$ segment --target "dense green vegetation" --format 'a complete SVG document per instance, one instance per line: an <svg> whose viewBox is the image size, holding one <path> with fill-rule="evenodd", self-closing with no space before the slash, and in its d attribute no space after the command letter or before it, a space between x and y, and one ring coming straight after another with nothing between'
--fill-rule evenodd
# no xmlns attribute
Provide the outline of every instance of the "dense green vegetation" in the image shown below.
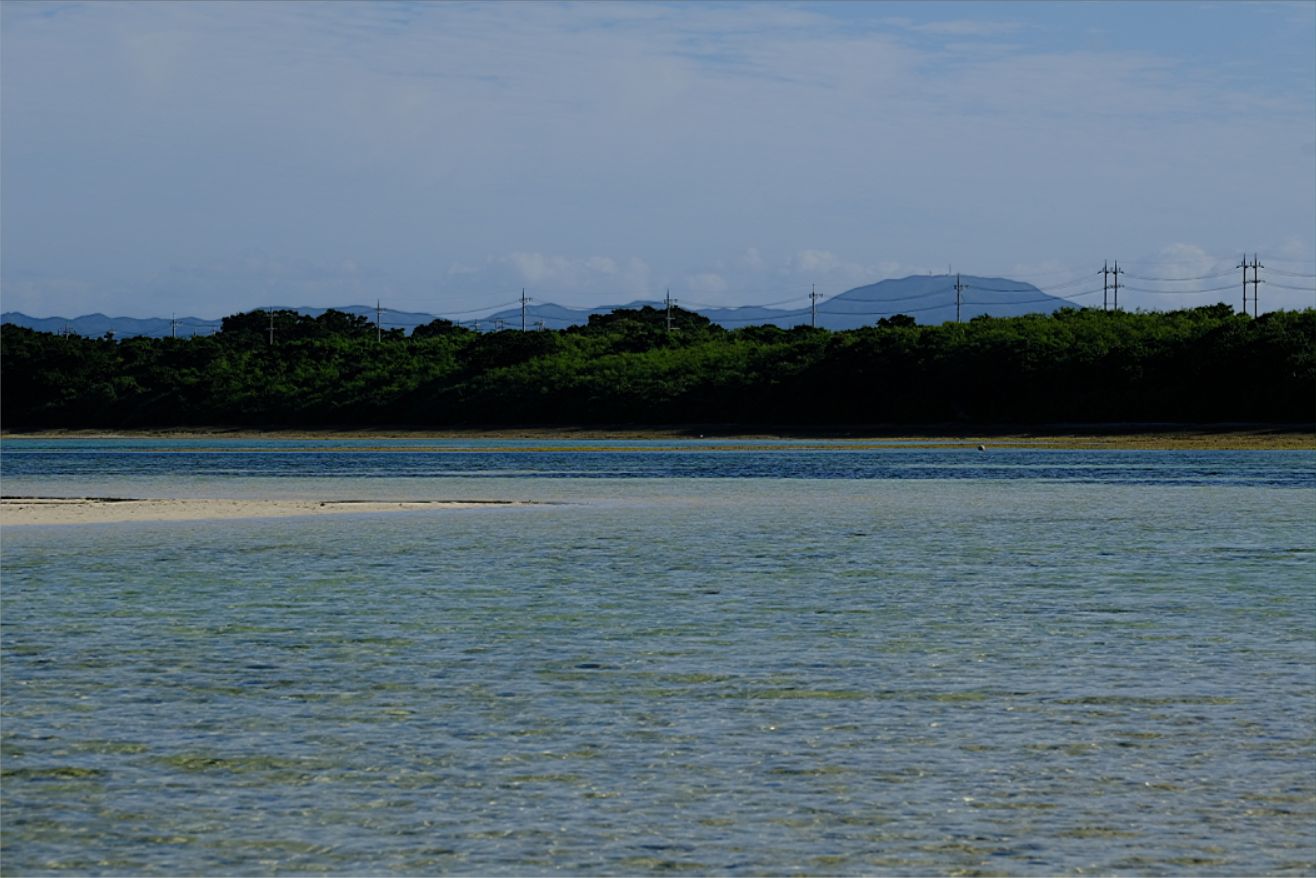
<svg viewBox="0 0 1316 878"><path fill-rule="evenodd" d="M726 331L696 314L677 310L669 332L664 312L649 308L593 316L588 325L560 331L476 333L440 319L405 337L397 330L378 335L367 319L330 311L316 319L278 311L272 346L266 311L226 317L218 334L187 339L95 339L56 336L5 324L0 332L3 427L324 426L599 425L707 423L796 425L1173 421L1311 422L1316 411L1316 310L1269 313L1255 320L1219 305L1159 314L1062 309L1059 313L922 327L899 317L847 332L763 326Z"/></svg>

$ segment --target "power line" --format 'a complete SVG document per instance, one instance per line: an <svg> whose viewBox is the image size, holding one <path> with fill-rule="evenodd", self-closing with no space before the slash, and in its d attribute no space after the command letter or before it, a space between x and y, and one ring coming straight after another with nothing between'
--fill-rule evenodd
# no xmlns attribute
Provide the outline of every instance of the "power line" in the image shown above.
<svg viewBox="0 0 1316 878"><path fill-rule="evenodd" d="M498 308L505 307L509 307L518 303L517 299L512 301L470 309L457 311L449 311L435 314L436 317L448 317L487 311Z"/></svg>
<svg viewBox="0 0 1316 878"><path fill-rule="evenodd" d="M808 296L804 295L799 295L792 298L769 303L765 303L756 307L773 307L779 305L788 304L792 302L800 301Z"/></svg>
<svg viewBox="0 0 1316 878"><path fill-rule="evenodd" d="M1125 290L1147 294L1160 295L1166 295L1189 296L1235 289L1230 285L1197 290L1156 290L1134 287L1126 285L1123 287Z"/></svg>
<svg viewBox="0 0 1316 878"><path fill-rule="evenodd" d="M1158 282L1187 282L1211 279L1232 275L1232 268L1231 270L1210 274L1191 277L1178 277L1172 278L1135 275L1126 274L1127 277L1138 280Z"/></svg>
<svg viewBox="0 0 1316 878"><path fill-rule="evenodd" d="M1316 260L1310 259L1277 258L1271 257L1271 261L1283 264L1291 264L1316 265Z"/></svg>
<svg viewBox="0 0 1316 878"><path fill-rule="evenodd" d="M1082 292L1069 294L1065 296L1046 296L1039 298L1006 302L998 302L965 300L965 304L986 305L1006 304L1010 305L1031 304L1046 302L1061 299L1067 301L1108 291L1101 288L1096 288Z"/></svg>
<svg viewBox="0 0 1316 878"><path fill-rule="evenodd" d="M1027 288L1012 288L1008 289L1004 288L987 287L976 285L964 284L965 289L971 289L996 292L1025 292L1023 293L1033 292L1033 289Z"/></svg>
<svg viewBox="0 0 1316 878"><path fill-rule="evenodd" d="M909 315L943 310L949 308L949 304L939 304L920 308L889 309L878 311L846 312L822 312L828 315L842 317L871 317L892 316L896 314L904 314Z"/></svg>
<svg viewBox="0 0 1316 878"><path fill-rule="evenodd" d="M1052 290L1080 284L1090 282L1090 275L1086 274L1075 276L1066 281L1054 283L1049 283L1045 284L1046 288ZM1040 286L1035 283L1034 286Z"/></svg>
<svg viewBox="0 0 1316 878"><path fill-rule="evenodd" d="M928 291L912 296L885 298L851 297L846 297L843 301L866 302L874 302L878 303L907 301L924 299L928 296L951 291L955 288L953 286ZM833 301L840 297L834 297L827 301Z"/></svg>

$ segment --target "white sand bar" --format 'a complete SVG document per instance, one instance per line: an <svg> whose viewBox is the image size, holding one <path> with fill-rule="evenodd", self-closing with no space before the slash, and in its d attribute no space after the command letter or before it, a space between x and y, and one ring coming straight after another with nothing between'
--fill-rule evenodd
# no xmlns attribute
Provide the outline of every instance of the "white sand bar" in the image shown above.
<svg viewBox="0 0 1316 878"><path fill-rule="evenodd" d="M494 505L525 505L518 501L411 501L188 499L54 498L0 497L0 526L82 524L145 521L176 521L325 515L330 514L476 508Z"/></svg>

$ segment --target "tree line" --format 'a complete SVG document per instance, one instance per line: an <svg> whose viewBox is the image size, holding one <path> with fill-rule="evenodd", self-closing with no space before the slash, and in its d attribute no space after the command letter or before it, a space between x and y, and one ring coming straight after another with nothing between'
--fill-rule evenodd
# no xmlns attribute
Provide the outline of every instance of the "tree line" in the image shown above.
<svg viewBox="0 0 1316 878"><path fill-rule="evenodd" d="M588 324L561 330L477 332L440 319L407 334L398 329L380 333L367 318L331 311L314 318L288 311L275 312L272 345L269 311L227 316L215 336L97 339L37 332L10 324L0 327L0 416L6 429L186 427L228 425L254 427L398 427L728 424L794 426L1160 422L1311 422L1316 414L1316 309L1272 312L1255 319L1218 305L1169 312L1135 313L1089 309L924 326L903 315L848 331L764 326L727 330L690 311L665 311L648 307L591 316Z"/></svg>

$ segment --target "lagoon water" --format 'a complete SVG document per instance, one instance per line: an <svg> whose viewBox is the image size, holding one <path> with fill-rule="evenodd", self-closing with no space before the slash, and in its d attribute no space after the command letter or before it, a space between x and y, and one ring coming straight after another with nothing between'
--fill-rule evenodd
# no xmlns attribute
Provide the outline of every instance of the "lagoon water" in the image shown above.
<svg viewBox="0 0 1316 878"><path fill-rule="evenodd" d="M856 446L843 443L330 441L4 441L5 495L538 500L534 505L281 519L6 528L3 538L1 862L7 874L655 874L1302 874L1316 873L1316 456L1305 452L1104 452Z"/></svg>

